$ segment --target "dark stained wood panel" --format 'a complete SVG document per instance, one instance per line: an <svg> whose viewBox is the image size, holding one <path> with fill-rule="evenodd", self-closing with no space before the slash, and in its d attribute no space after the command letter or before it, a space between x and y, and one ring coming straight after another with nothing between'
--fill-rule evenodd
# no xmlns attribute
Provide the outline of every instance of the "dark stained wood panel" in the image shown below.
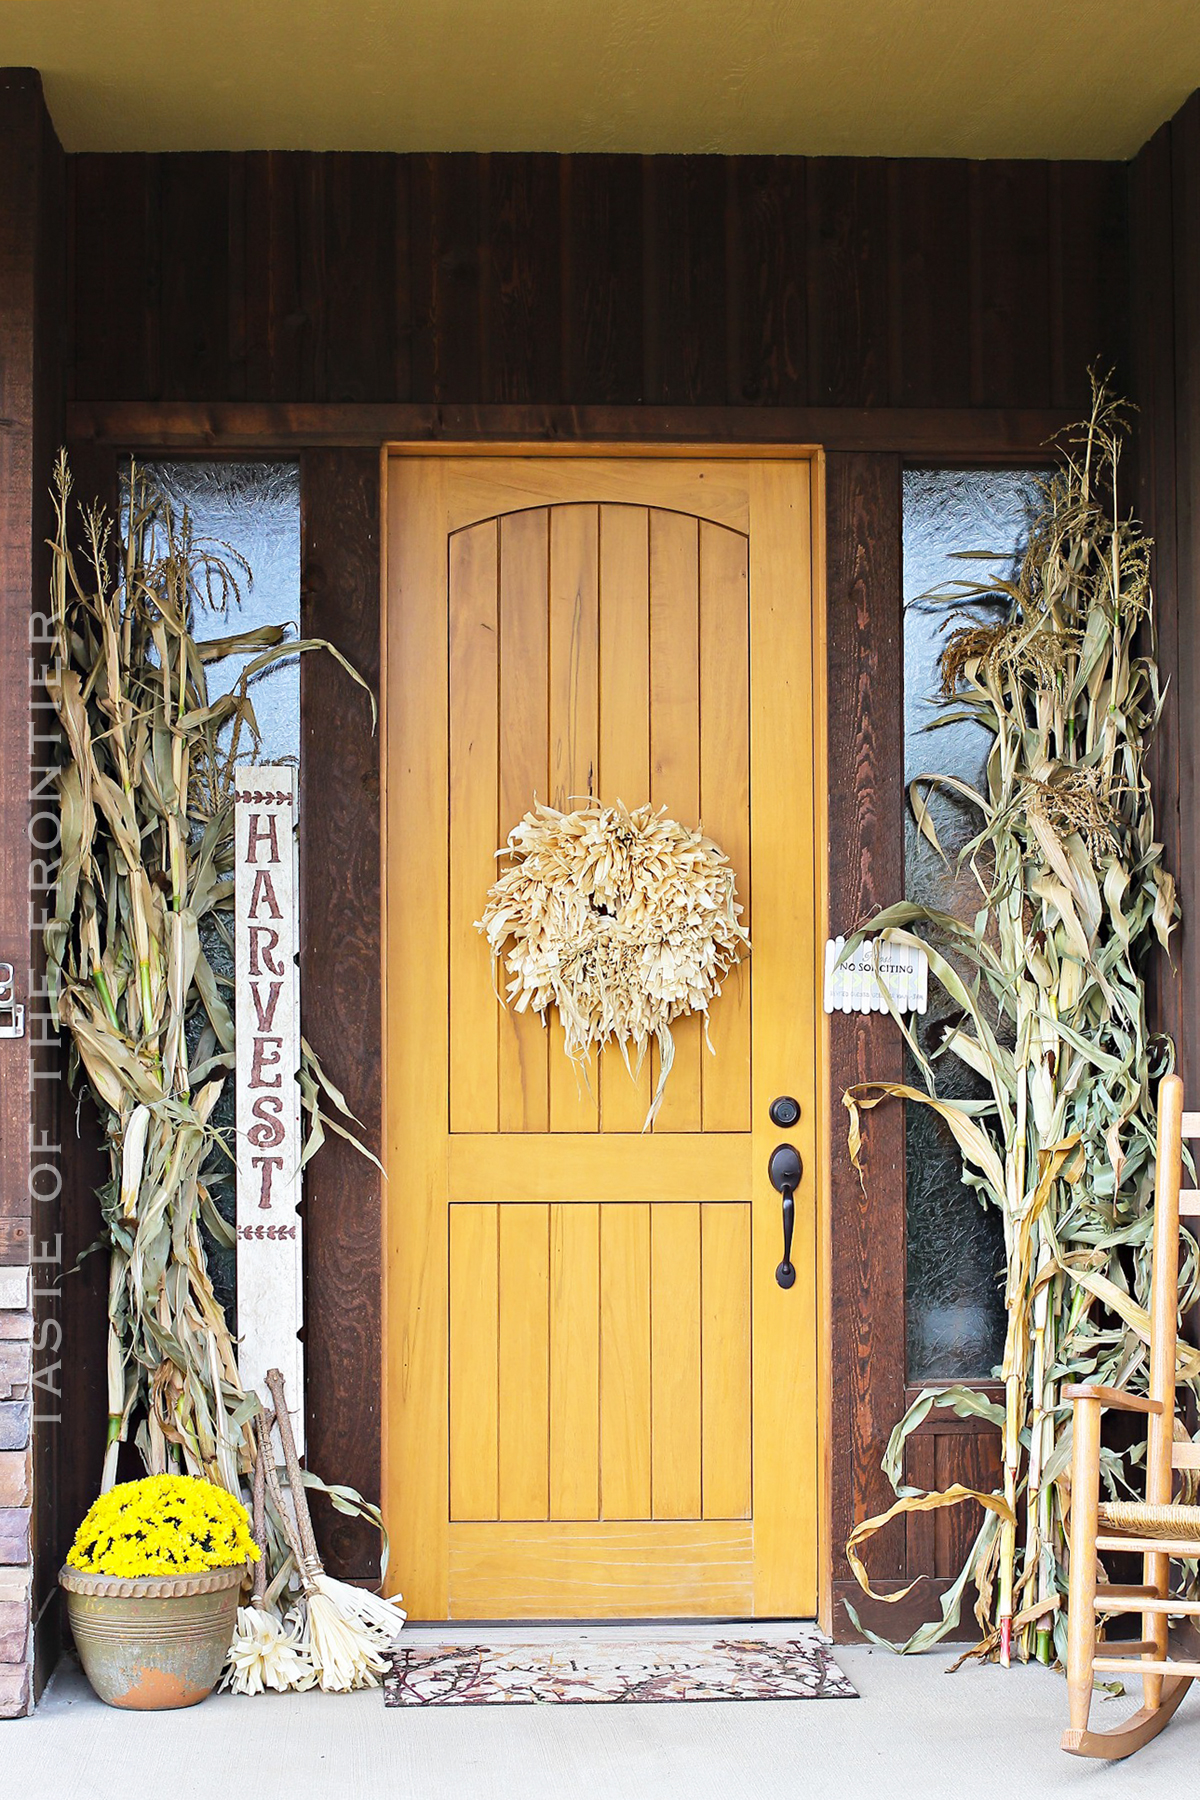
<svg viewBox="0 0 1200 1800"><path fill-rule="evenodd" d="M321 398L331 402L363 402L376 396L384 383L393 398L406 398L407 380L402 390L399 379L399 338L408 328L402 309L407 286L407 187L398 180L397 158L383 154L334 153L321 158L324 189L324 295L323 370L320 377Z"/></svg>
<svg viewBox="0 0 1200 1800"><path fill-rule="evenodd" d="M835 454L826 459L830 932L847 934L875 910L903 895L903 694L895 673L902 665L900 539L901 463L895 455ZM832 1522L835 1582L850 1576L842 1548L852 1523L886 1509L894 1497L879 1467L886 1440L904 1408L904 1128L901 1108L887 1105L873 1112L864 1135L861 1178L849 1161L840 1096L858 1081L903 1079L903 1044L886 1017L835 1013L830 1020L832 1280L833 1430L844 1444L833 1465ZM906 1574L904 1522L898 1520L872 1541L868 1568L882 1581Z"/></svg>
<svg viewBox="0 0 1200 1800"><path fill-rule="evenodd" d="M722 157L698 156L650 157L645 160L643 233L644 253L645 397L669 405L716 405L727 401L726 280L726 210L727 162Z"/></svg>
<svg viewBox="0 0 1200 1800"><path fill-rule="evenodd" d="M1048 165L1041 162L996 162L971 163L972 382L970 399L973 405L1024 406L1031 395L1046 396L1051 390L1051 347Z"/></svg>
<svg viewBox="0 0 1200 1800"><path fill-rule="evenodd" d="M160 256L159 158L137 154L84 155L68 157L69 185L68 249L72 289L70 315L74 332L68 353L68 392L89 398L144 399L164 397L159 348L161 307Z"/></svg>
<svg viewBox="0 0 1200 1800"><path fill-rule="evenodd" d="M245 390L247 399L322 398L318 375L325 324L324 209L319 158L298 153L255 152L245 156L243 243L245 342Z"/></svg>
<svg viewBox="0 0 1200 1800"><path fill-rule="evenodd" d="M809 216L808 251L810 398L817 405L882 406L888 401L889 289L886 162L878 159L814 158L808 168Z"/></svg>
<svg viewBox="0 0 1200 1800"><path fill-rule="evenodd" d="M562 336L560 310L561 256L560 159L550 154L494 154L486 157L483 230L486 253L483 278L483 373L481 397L494 402L528 402L545 393L561 391Z"/></svg>
<svg viewBox="0 0 1200 1800"><path fill-rule="evenodd" d="M69 226L72 298L71 393L82 400L143 399L585 404L1079 407L1092 358L1125 366L1125 179L1120 165L846 159L256 152L72 157Z"/></svg>
<svg viewBox="0 0 1200 1800"><path fill-rule="evenodd" d="M734 168L728 298L730 313L730 399L734 404L801 406L808 401L807 186L807 163L801 158L739 157Z"/></svg>
<svg viewBox="0 0 1200 1800"><path fill-rule="evenodd" d="M587 155L561 158L563 399L569 403L629 404L643 400L642 158L617 155Z"/></svg>
<svg viewBox="0 0 1200 1800"><path fill-rule="evenodd" d="M301 981L306 1030L358 1121L358 1132L373 1153L380 1149L381 1103L379 739L367 697L331 657L315 651L301 660ZM306 1331L309 1465L327 1479L348 1482L377 1504L380 1492L381 1354L381 1175L344 1140L331 1135L305 1176ZM378 694L380 666L380 458L369 450L311 451L301 456L303 633L330 639ZM332 1571L340 1576L378 1578L378 1537L373 1531L321 1504L315 1507L322 1545Z"/></svg>
<svg viewBox="0 0 1200 1800"><path fill-rule="evenodd" d="M889 399L894 406L910 406L920 395L920 404L944 406L970 405L971 355L970 322L971 273L970 250L970 191L968 166L961 161L897 160L888 166L890 290Z"/></svg>
<svg viewBox="0 0 1200 1800"><path fill-rule="evenodd" d="M887 450L915 459L975 463L1026 461L1041 453L1047 439L1076 419L1074 411L985 409L597 406L500 406L405 404L73 402L67 416L74 439L142 450L150 447L173 451L293 451L297 445L377 447L384 442L453 443L470 440L548 445L593 442L648 442L682 445L822 446L831 450Z"/></svg>
<svg viewBox="0 0 1200 1800"><path fill-rule="evenodd" d="M1140 412L1137 440L1136 508L1154 542L1152 567L1157 611L1159 661L1165 676L1172 677L1178 668L1181 606L1176 567L1175 323L1174 260L1171 178L1171 124L1166 124L1144 147L1129 171L1131 387ZM1181 726L1177 680L1172 679L1151 753L1151 770L1157 828L1162 838L1167 866L1175 872L1184 904L1190 899L1188 870L1183 864L1179 794ZM1152 1024L1180 1042L1183 1024L1181 971L1163 956L1155 962ZM1184 1040L1184 1063L1188 1063L1191 1046Z"/></svg>
<svg viewBox="0 0 1200 1800"><path fill-rule="evenodd" d="M482 392L482 309L480 192L482 159L464 152L416 157L412 164L411 225L414 306L413 379L415 393L436 403L478 399Z"/></svg>
<svg viewBox="0 0 1200 1800"><path fill-rule="evenodd" d="M159 159L159 210L161 233L160 334L164 395L169 398L219 398L227 389L230 359L229 327L230 267L230 164L225 154L183 154Z"/></svg>
<svg viewBox="0 0 1200 1800"><path fill-rule="evenodd" d="M1049 165L1051 215L1050 219L1052 371L1052 403L1075 408L1082 414L1090 402L1089 365L1098 358L1101 374L1120 361L1126 341L1129 304L1128 215L1128 172L1122 165L1088 162L1066 162ZM1129 379L1128 362L1117 378Z"/></svg>

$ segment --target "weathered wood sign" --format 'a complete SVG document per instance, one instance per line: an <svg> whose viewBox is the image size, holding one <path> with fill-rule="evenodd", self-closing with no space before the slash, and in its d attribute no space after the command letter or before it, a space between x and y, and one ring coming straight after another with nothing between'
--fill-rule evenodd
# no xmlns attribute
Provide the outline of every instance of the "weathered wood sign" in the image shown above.
<svg viewBox="0 0 1200 1800"><path fill-rule="evenodd" d="M299 1336L303 1313L300 1201L300 1045L296 844L296 771L289 766L246 766L235 774L235 966L236 988L237 1299L241 1383L267 1399L266 1372L273 1367L282 1370L294 1411L295 1430L303 1438L303 1354Z"/></svg>

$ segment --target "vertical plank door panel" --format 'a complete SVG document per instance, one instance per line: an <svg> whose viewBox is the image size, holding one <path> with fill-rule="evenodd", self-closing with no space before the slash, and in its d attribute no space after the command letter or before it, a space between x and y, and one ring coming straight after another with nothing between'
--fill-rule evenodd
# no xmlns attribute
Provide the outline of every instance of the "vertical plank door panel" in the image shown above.
<svg viewBox="0 0 1200 1800"><path fill-rule="evenodd" d="M499 1259L497 1206L468 1204L449 1208L450 1301L450 1515L452 1519L483 1520L500 1518L498 1471L498 1431Z"/></svg>
<svg viewBox="0 0 1200 1800"><path fill-rule="evenodd" d="M456 533L450 540L450 782L454 800L450 822L450 983L451 1039L450 1080L451 1130L489 1133L498 1129L499 1023L486 943L475 927L495 873L494 855L498 840L498 527L494 519Z"/></svg>
<svg viewBox="0 0 1200 1800"><path fill-rule="evenodd" d="M549 579L549 508L516 512L500 520L499 697L499 823L496 841L497 848L536 802L546 802L549 791L548 733L549 713L547 674L549 651L548 583ZM505 1005L499 1019L499 1130L541 1132L549 1128L548 1029L533 1011L517 1012ZM497 979L503 992L504 972L498 968Z"/></svg>
<svg viewBox="0 0 1200 1800"><path fill-rule="evenodd" d="M599 795L607 806L620 801L633 810L650 800L649 514L647 508L630 505L607 505L600 508L600 740ZM636 1078L632 1078L619 1047L610 1045L601 1059L602 1127L605 1131L641 1131L651 1100L651 1059L648 1053Z"/></svg>
<svg viewBox="0 0 1200 1800"><path fill-rule="evenodd" d="M654 508L650 525L650 601L652 802L690 829L700 823L699 524L695 517ZM654 1130L695 1132L701 1129L700 1068L703 1034L699 1018L682 1018L672 1027L674 1061ZM657 1046L651 1060L655 1084L660 1072Z"/></svg>
<svg viewBox="0 0 1200 1800"><path fill-rule="evenodd" d="M738 1519L751 1517L751 1380L750 1225L749 1206L706 1202L701 1208L702 1517Z"/></svg>
<svg viewBox="0 0 1200 1800"><path fill-rule="evenodd" d="M650 1206L643 1204L603 1204L600 1209L600 1268L601 1322L600 1411L601 1518L609 1520L650 1518L651 1484Z"/></svg>
<svg viewBox="0 0 1200 1800"><path fill-rule="evenodd" d="M550 1206L550 1285L549 1512L552 1520L599 1520L599 1501L600 1267L599 1206L595 1203L565 1203Z"/></svg>
<svg viewBox="0 0 1200 1800"><path fill-rule="evenodd" d="M560 809L571 811L595 795L599 760L599 508L594 505L562 505L550 509L550 577L549 676L551 804ZM563 1028L555 1015L550 1026L550 1122L552 1131L597 1131L599 1124L600 1071L594 1058L586 1070L577 1070L565 1057Z"/></svg>
<svg viewBox="0 0 1200 1800"><path fill-rule="evenodd" d="M549 1516L549 1208L544 1204L519 1204L499 1206L500 1301L499 1306L499 1516L504 1519L546 1520Z"/></svg>
<svg viewBox="0 0 1200 1800"><path fill-rule="evenodd" d="M750 930L750 834L748 542L742 535L702 520L699 561L700 616L701 820L705 832L729 858L742 908L741 923ZM712 1054L705 1045L701 1060L703 1127L714 1132L750 1130L751 1053L750 974L745 957L729 975L707 1023Z"/></svg>
<svg viewBox="0 0 1200 1800"><path fill-rule="evenodd" d="M656 1204L651 1211L652 1510L655 1519L698 1519L701 1515L701 1285L700 1208L696 1204Z"/></svg>

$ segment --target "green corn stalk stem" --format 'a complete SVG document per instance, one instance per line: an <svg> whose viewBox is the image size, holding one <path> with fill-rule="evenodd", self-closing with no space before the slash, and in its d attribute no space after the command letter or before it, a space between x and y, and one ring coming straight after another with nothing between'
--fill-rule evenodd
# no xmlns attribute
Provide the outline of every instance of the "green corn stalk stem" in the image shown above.
<svg viewBox="0 0 1200 1800"><path fill-rule="evenodd" d="M1024 557L1012 578L957 581L939 595L961 613L941 658L945 712L936 724L973 717L992 738L981 788L933 771L910 783L909 800L918 828L942 854L935 816L939 794L972 807L978 824L956 861L978 890L978 911L968 920L907 901L882 910L848 941L844 955L881 930L928 949L931 974L956 1009L942 1043L928 1051L879 986L921 1072L924 1087L869 1082L847 1091L850 1153L856 1164L867 1112L895 1097L932 1108L956 1138L965 1183L1002 1215L1006 1256L1003 1405L966 1386L925 1390L894 1429L884 1461L900 1510L982 1503L985 1524L938 1620L920 1628L902 1648L922 1650L957 1627L967 1579L974 1581L981 1656L1053 1658L1064 1650L1071 1420L1062 1387L1085 1378L1142 1392L1146 1382L1155 1141L1155 1080L1173 1064L1173 1047L1147 1030L1146 971L1156 946L1166 948L1177 914L1175 887L1156 837L1146 757L1164 702L1155 658L1148 540L1115 499L1125 411L1095 378L1090 418L1060 446L1057 469L1042 486ZM910 1432L936 1406L987 1418L1000 1429L1002 1481L996 1493L923 1494L903 1484L904 1445ZM955 1056L985 1079L984 1100L953 1100L939 1095L937 1063ZM1137 1490L1137 1453L1104 1453L1103 1480L1110 1495ZM1195 1246L1185 1239L1180 1311L1192 1303L1196 1282ZM866 1591L870 1582L856 1550L871 1528L857 1529L851 1560ZM1200 1357L1181 1351L1181 1378L1197 1383Z"/></svg>
<svg viewBox="0 0 1200 1800"><path fill-rule="evenodd" d="M231 984L208 960L213 943L232 941L234 769L240 744L258 748L250 683L276 659L323 647L365 684L325 640L296 640L280 625L201 642L191 629L198 606L234 607L249 570L230 549L197 540L187 514L178 519L135 467L128 477L124 537L99 508L72 508L70 472L61 452L55 469L51 596L54 638L47 687L63 731L57 782L62 837L53 918L46 931L48 983L56 1020L68 1035L73 1080L82 1072L103 1122L110 1169L99 1198L110 1258L106 1446L101 1484L110 1488L131 1432L148 1472L183 1471L237 1490L254 1457L249 1421L258 1399L241 1390L233 1338L209 1276L204 1233L226 1248L235 1240L216 1200L233 1169L231 1146L213 1116L236 1057ZM349 1110L305 1044L300 1093L308 1124L306 1160L331 1128L359 1143L323 1109ZM209 698L207 669L230 654L251 657L231 693ZM337 1488L335 1505L378 1517L352 1490ZM272 1539L277 1563L284 1553L279 1532Z"/></svg>

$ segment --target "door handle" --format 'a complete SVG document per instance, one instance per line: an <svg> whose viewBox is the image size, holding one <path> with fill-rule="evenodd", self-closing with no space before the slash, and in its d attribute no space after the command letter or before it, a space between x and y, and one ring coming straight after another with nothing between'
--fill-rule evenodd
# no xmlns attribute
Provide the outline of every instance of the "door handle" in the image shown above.
<svg viewBox="0 0 1200 1800"><path fill-rule="evenodd" d="M773 1187L782 1195L783 1259L776 1268L775 1277L780 1288L789 1289L795 1284L796 1272L791 1260L791 1249L795 1217L794 1195L802 1175L802 1164L799 1154L791 1144L782 1143L772 1151L768 1165L768 1175Z"/></svg>

